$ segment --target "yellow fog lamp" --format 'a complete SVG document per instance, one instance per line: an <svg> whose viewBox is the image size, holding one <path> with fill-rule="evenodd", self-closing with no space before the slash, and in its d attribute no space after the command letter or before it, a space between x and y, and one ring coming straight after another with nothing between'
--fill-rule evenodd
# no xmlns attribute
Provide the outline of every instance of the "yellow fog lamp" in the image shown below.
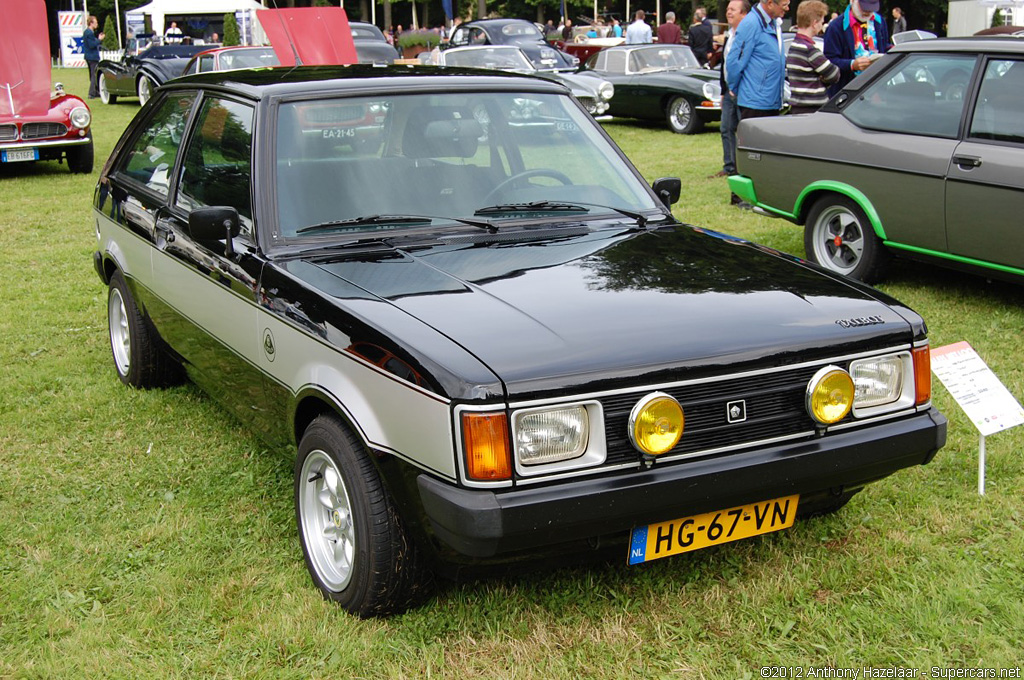
<svg viewBox="0 0 1024 680"><path fill-rule="evenodd" d="M806 393L806 407L809 414L816 422L826 425L830 425L840 421L849 413L852 407L855 393L854 383L850 375L845 370L833 365L820 368L809 382Z"/></svg>
<svg viewBox="0 0 1024 680"><path fill-rule="evenodd" d="M642 398L633 408L630 414L628 428L630 440L634 447L643 453L653 456L661 455L673 449L679 441L684 429L684 414L681 405L672 397L664 393L654 392Z"/></svg>

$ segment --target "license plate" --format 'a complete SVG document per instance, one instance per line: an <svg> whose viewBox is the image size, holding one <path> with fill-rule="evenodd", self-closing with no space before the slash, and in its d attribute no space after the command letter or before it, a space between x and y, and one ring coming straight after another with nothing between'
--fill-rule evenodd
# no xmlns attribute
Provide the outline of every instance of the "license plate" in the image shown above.
<svg viewBox="0 0 1024 680"><path fill-rule="evenodd" d="M2 162L34 161L38 159L38 153L37 149L32 148L28 149L7 150L2 152Z"/></svg>
<svg viewBox="0 0 1024 680"><path fill-rule="evenodd" d="M788 528L794 524L799 495L770 500L634 528L631 533L628 563L632 565Z"/></svg>

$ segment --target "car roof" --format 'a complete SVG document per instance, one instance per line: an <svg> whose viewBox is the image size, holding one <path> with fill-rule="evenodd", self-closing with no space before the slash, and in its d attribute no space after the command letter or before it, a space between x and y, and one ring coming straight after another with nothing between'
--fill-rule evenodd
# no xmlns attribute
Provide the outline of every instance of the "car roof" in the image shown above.
<svg viewBox="0 0 1024 680"><path fill-rule="evenodd" d="M533 22L524 19L508 18L489 18L487 19L482 19L474 20L462 23L461 26L468 26L472 25L485 26L501 26L511 24L527 24L534 25Z"/></svg>
<svg viewBox="0 0 1024 680"><path fill-rule="evenodd" d="M893 47L889 53L918 52L932 52L936 51L949 52L977 53L981 52L990 53L1024 54L1024 41L1005 36L970 36L971 37L925 39L908 42Z"/></svg>
<svg viewBox="0 0 1024 680"><path fill-rule="evenodd" d="M477 90L487 91L502 90L565 93L563 86L539 78L495 71L484 74L471 70L430 67L352 65L338 66L280 67L201 73L178 78L163 87L170 89L191 89L197 86L227 90L248 98L257 99L308 94L320 95L329 92L371 95L382 90L420 92L460 90L466 91Z"/></svg>

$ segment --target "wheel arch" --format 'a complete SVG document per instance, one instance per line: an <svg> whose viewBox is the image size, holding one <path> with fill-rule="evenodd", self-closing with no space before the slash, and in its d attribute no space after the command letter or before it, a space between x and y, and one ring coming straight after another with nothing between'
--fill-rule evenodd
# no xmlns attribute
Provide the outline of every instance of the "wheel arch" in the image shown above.
<svg viewBox="0 0 1024 680"><path fill-rule="evenodd" d="M330 392L318 386L308 385L298 392L295 398L295 404L292 410L292 424L291 428L293 443L297 446L309 425L318 417L325 414L336 416L343 425L357 436L366 450L372 450L366 435L358 426L355 420L341 402Z"/></svg>
<svg viewBox="0 0 1024 680"><path fill-rule="evenodd" d="M798 224L804 225L812 206L824 195L832 193L848 198L856 203L866 215L876 236L883 242L887 240L883 224L876 210L868 197L858 189L848 184L832 180L820 180L810 184L801 191L795 203L794 212Z"/></svg>

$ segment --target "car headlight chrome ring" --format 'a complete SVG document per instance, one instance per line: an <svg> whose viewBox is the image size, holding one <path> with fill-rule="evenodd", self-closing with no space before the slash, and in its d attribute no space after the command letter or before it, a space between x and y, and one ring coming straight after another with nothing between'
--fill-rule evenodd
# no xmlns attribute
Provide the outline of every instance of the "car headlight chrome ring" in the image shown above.
<svg viewBox="0 0 1024 680"><path fill-rule="evenodd" d="M87 108L83 107L75 107L70 113L69 118L72 125L77 129L86 129L91 124L91 114Z"/></svg>
<svg viewBox="0 0 1024 680"><path fill-rule="evenodd" d="M630 414L628 424L628 432L631 442L636 449L649 456L657 456L672 450L681 438L685 424L685 417L682 407L675 398L662 392L654 392L647 395L635 404Z"/></svg>
<svg viewBox="0 0 1024 680"><path fill-rule="evenodd" d="M610 100L614 95L614 86L612 83L605 81L599 87L598 93L601 98L606 101Z"/></svg>
<svg viewBox="0 0 1024 680"><path fill-rule="evenodd" d="M845 418L852 408L855 394L855 389L853 380L847 371L837 366L829 365L818 370L809 382L806 391L805 403L808 414L819 424L830 425L838 422Z"/></svg>

